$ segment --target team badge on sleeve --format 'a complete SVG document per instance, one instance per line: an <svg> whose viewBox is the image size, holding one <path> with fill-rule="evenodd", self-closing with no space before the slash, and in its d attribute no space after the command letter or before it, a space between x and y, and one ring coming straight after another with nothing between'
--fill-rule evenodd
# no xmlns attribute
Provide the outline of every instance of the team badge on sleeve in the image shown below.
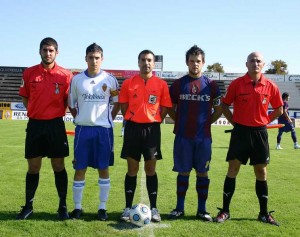
<svg viewBox="0 0 300 237"><path fill-rule="evenodd" d="M213 105L215 106L217 106L221 105L221 97L217 97L219 98L215 98L213 101Z"/></svg>
<svg viewBox="0 0 300 237"><path fill-rule="evenodd" d="M23 80L22 78L20 87L24 87L24 78Z"/></svg>

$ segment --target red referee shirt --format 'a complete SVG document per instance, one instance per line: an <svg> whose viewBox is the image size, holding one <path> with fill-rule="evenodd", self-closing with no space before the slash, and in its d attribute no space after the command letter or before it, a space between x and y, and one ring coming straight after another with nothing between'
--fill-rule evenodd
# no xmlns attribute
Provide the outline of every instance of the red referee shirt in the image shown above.
<svg viewBox="0 0 300 237"><path fill-rule="evenodd" d="M34 119L47 120L59 117L64 117L66 109L69 87L72 76L71 72L61 67L56 64L52 69L48 70L43 68L42 64L40 64L26 69L23 74L22 84L19 91L20 96L28 98L28 104L27 109L28 113L28 117Z"/></svg>
<svg viewBox="0 0 300 237"><path fill-rule="evenodd" d="M129 120L138 123L142 123L161 122L162 120L160 114L160 106L168 107L172 107L172 103L170 98L168 86L166 82L161 79L157 77L153 76L146 81L138 75L133 77L125 80L122 85L119 96L119 103L128 103L128 108L125 115L125 120Z"/></svg>
<svg viewBox="0 0 300 237"><path fill-rule="evenodd" d="M231 82L228 88L225 96L223 99L223 103L229 106L233 103L233 121L236 123L247 126L251 126L255 127L267 125L270 121L268 115L268 108L270 103L273 108L277 108L283 105L281 95L279 89L275 83L268 79L262 74L260 80L254 87L251 79L247 72L243 77L238 78Z"/></svg>

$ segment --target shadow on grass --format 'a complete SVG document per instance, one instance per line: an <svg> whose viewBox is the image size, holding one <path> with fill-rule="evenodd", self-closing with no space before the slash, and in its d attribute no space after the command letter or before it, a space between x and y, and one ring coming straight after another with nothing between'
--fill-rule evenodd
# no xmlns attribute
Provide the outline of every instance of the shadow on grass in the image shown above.
<svg viewBox="0 0 300 237"><path fill-rule="evenodd" d="M44 220L55 221L61 221L59 220L58 219L58 214L56 213L37 212L36 212L35 212L27 219L34 220L41 220L46 221ZM0 221L16 220L16 215L17 217L18 212L12 212L0 211ZM20 221L22 221L21 219Z"/></svg>
<svg viewBox="0 0 300 237"><path fill-rule="evenodd" d="M46 221L44 220L55 221L61 221L59 220L58 219L58 215L56 212L52 213L44 212L37 212L33 211L32 215L28 216L28 220L41 220ZM0 211L0 221L16 220L16 217L18 213L18 211L13 211L15 212L9 211ZM80 220L85 221L98 221L98 219L97 212L94 213L90 212L84 212ZM118 221L121 214L121 212L109 213L108 211L109 221L114 221L114 220ZM70 218L70 220L76 220L71 217L70 213L69 212Z"/></svg>
<svg viewBox="0 0 300 237"><path fill-rule="evenodd" d="M139 227L129 222L124 222L120 221L120 217L123 212L114 212L110 213L108 212L109 219L108 220L109 224L108 225L117 230L139 229ZM60 222L57 213L36 212L32 212L34 213L28 218L28 220L43 221L49 221ZM157 225L165 222L188 221L202 221L198 219L195 215L186 215L178 219L169 219L168 216L170 214L161 214L162 222ZM83 221L90 222L99 221L97 217L97 213L88 212L84 212L79 220L72 219L70 215L70 221ZM0 211L0 221L5 221L16 220L16 216L19 212L4 211ZM227 222L253 221L257 221L257 218L247 218L243 217L241 218L232 218ZM211 223L210 221L205 223ZM154 224L156 223L151 223Z"/></svg>
<svg viewBox="0 0 300 237"><path fill-rule="evenodd" d="M228 149L228 146L221 146L223 147L219 146L213 146L212 144L212 148L224 149Z"/></svg>

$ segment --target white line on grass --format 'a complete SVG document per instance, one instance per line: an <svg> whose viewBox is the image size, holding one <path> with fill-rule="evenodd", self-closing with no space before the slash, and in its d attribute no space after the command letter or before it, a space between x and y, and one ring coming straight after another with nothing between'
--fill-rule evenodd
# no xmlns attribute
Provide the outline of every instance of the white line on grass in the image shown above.
<svg viewBox="0 0 300 237"><path fill-rule="evenodd" d="M146 176L144 170L144 166L145 164L142 158L142 166L141 164L142 170L140 171L142 171L140 183L140 187L141 193L140 197L141 203L145 203L146 204L150 207L150 205L146 203L149 203L145 201L147 200L147 197L146 182ZM153 237L155 236L153 230L153 225L151 224L152 225L148 227L150 228L140 228L139 231L139 236L146 236Z"/></svg>
<svg viewBox="0 0 300 237"><path fill-rule="evenodd" d="M141 173L140 187L141 193L140 198L140 202L145 204L149 206L150 207L149 201L148 198L148 194L146 186L146 176L144 170L144 164L143 158L141 164L142 170L141 169L142 175ZM155 224L151 223L151 224L145 226L141 228L138 228L139 236L144 236L155 237L154 232L154 228L166 228L170 227L169 225L165 224Z"/></svg>

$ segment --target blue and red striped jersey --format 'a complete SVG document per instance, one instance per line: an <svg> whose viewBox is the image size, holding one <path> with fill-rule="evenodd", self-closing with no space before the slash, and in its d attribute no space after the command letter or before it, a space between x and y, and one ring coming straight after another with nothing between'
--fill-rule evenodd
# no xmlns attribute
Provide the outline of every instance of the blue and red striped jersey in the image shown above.
<svg viewBox="0 0 300 237"><path fill-rule="evenodd" d="M201 76L200 78L193 78L188 75L176 80L170 87L170 93L171 99L173 104L176 104L176 111L174 131L173 132L178 135L188 138L196 139L211 138L211 117L213 106L214 101L219 100L221 96L219 88L216 82L210 79L205 76Z"/></svg>

